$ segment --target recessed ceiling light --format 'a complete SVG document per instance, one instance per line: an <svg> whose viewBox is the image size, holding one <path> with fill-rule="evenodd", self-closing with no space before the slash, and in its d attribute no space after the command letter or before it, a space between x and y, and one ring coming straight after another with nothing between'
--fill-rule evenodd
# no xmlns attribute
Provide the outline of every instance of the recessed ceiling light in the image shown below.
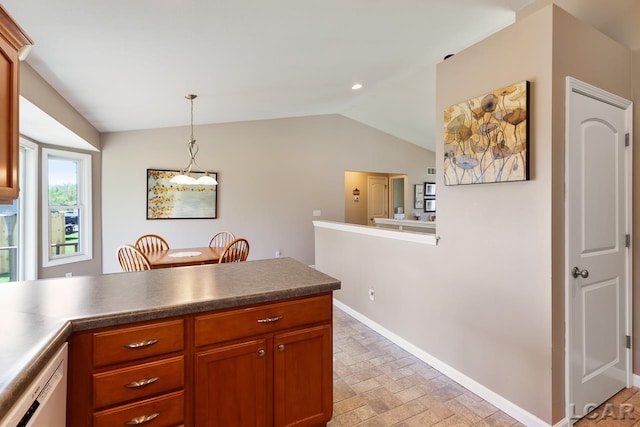
<svg viewBox="0 0 640 427"><path fill-rule="evenodd" d="M361 83L356 83L352 85L351 89L354 90L358 90L362 88L363 88L363 84Z"/></svg>

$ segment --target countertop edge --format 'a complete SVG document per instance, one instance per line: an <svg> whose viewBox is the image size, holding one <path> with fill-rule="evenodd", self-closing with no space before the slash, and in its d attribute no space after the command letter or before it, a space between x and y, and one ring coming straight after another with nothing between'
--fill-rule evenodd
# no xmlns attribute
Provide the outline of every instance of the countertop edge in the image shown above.
<svg viewBox="0 0 640 427"><path fill-rule="evenodd" d="M295 290L277 291L234 297L212 299L193 303L170 306L166 306L151 310L138 310L130 312L119 312L101 316L70 319L72 327L72 332L77 332L94 329L118 326L132 323L148 321L172 317L190 315L209 311L226 309L262 303L268 303L288 299L316 295L340 289L341 283L338 281L329 283L310 286Z"/></svg>

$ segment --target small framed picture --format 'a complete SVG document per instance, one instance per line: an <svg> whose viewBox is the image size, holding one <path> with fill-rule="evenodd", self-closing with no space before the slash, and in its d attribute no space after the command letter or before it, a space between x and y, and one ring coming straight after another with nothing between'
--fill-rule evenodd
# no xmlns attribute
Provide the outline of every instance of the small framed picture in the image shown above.
<svg viewBox="0 0 640 427"><path fill-rule="evenodd" d="M416 184L414 190L414 208L417 209L422 209L424 205L424 198L423 185L419 184Z"/></svg>
<svg viewBox="0 0 640 427"><path fill-rule="evenodd" d="M424 187L424 195L425 197L432 196L436 196L436 184L433 182L425 182Z"/></svg>
<svg viewBox="0 0 640 427"><path fill-rule="evenodd" d="M424 202L424 212L435 212L436 210L436 202L435 198L433 199L425 199Z"/></svg>

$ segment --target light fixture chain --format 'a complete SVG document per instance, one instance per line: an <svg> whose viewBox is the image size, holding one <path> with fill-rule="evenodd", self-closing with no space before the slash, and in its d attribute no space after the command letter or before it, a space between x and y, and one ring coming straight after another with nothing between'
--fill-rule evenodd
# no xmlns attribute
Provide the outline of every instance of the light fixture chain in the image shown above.
<svg viewBox="0 0 640 427"><path fill-rule="evenodd" d="M170 183L189 185L195 184L208 185L217 185L217 181L209 175L207 171L201 168L196 162L195 158L199 150L199 147L194 137L194 126L193 122L194 110L194 104L193 100L198 96L194 94L185 95L185 98L189 99L191 103L190 116L190 126L191 134L188 143L188 149L190 157L190 161L186 169L180 171L180 173L171 179ZM190 176L190 175L194 166L197 170L205 174L197 180Z"/></svg>
<svg viewBox="0 0 640 427"><path fill-rule="evenodd" d="M190 142L192 141L195 143L193 127L193 115L194 101L193 103L194 96L190 96L191 108L191 131Z"/></svg>

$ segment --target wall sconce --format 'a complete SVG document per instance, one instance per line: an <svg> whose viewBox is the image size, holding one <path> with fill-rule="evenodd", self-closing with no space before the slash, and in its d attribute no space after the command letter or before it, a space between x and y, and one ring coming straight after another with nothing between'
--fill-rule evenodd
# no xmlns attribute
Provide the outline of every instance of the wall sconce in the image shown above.
<svg viewBox="0 0 640 427"><path fill-rule="evenodd" d="M353 191L354 202L358 202L359 200L360 190L356 187Z"/></svg>

